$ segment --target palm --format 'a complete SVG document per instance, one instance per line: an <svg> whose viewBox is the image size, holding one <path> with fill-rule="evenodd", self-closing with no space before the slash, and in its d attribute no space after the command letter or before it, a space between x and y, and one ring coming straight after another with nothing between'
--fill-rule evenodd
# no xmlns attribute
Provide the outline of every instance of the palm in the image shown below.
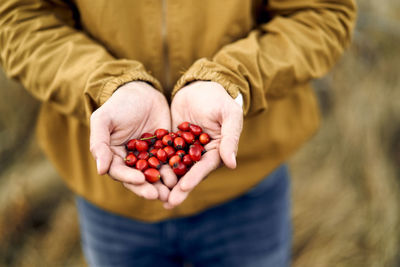
<svg viewBox="0 0 400 267"><path fill-rule="evenodd" d="M153 132L155 129L160 128L170 129L170 115L169 108L164 98L154 99L141 99L141 96L131 94L129 96L123 93L118 97L122 98L124 103L113 105L114 112L110 116L113 123L111 131L110 140L111 145L118 146L125 144L130 139L139 137L142 133L149 132Z"/></svg>
<svg viewBox="0 0 400 267"><path fill-rule="evenodd" d="M174 130L181 122L188 121L202 127L204 132L208 133L213 140L205 147L207 151L199 162L197 162L172 190L166 207L170 208L179 204L187 197L188 193L212 171L218 167L222 159L226 166L232 168L236 167L235 155L242 126L242 110L233 100L220 85L212 82L195 82L181 89L175 97L171 105L172 123Z"/></svg>
<svg viewBox="0 0 400 267"><path fill-rule="evenodd" d="M91 150L98 162L99 173L102 174L107 172L115 179L123 182L124 186L137 194L147 198L159 198L165 201L169 193L169 189L160 182L154 185L144 182L144 177L142 173L125 165L123 160L126 154L125 147L126 142L133 138L138 138L143 132L154 132L155 129L160 128L170 129L170 114L168 105L164 96L145 83L135 83L133 86L129 84L119 88L107 102L92 115L91 126ZM164 178L164 183L171 187L176 183L176 177L167 167L163 167L161 171Z"/></svg>

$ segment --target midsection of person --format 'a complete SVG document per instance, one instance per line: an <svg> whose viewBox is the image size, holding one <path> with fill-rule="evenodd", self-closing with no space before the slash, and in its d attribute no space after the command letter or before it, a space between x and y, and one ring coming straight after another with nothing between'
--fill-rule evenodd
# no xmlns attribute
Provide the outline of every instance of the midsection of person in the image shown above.
<svg viewBox="0 0 400 267"><path fill-rule="evenodd" d="M113 1L101 0L97 1L83 0L76 0L76 5L79 11L83 29L94 38L105 46L114 55L119 58L133 59L143 63L148 70L161 82L167 94L171 92L173 86L181 75L183 71L190 67L197 59L204 57L212 57L221 47L246 36L255 25L255 11L259 6L258 1L244 0L217 1L209 0L204 1L162 0L143 1L139 0L129 1Z"/></svg>
<svg viewBox="0 0 400 267"><path fill-rule="evenodd" d="M318 125L318 108L311 89L307 84L302 84L283 97L273 97L268 100L268 107L249 114L245 118L238 151L238 167L233 172L224 167L220 168L212 173L191 193L186 201L172 211L165 210L160 202L144 200L125 189L120 183L97 176L95 163L89 151L89 128L73 118L58 112L51 104L43 103L38 126L38 134L45 151L55 164L69 186L76 192L96 204L108 210L127 216L139 219L153 221L178 216L190 215L240 195L256 184L271 171L285 160L297 148L314 133ZM225 45L248 35L250 31L256 27L255 4L251 1L209 1L205 4L199 1L112 1L94 1L77 0L76 4L80 14L82 28L94 39L107 47L110 52L118 58L137 60L145 65L149 72L161 81L165 95L169 96L172 90L165 82L173 85L186 69L197 60L202 57L210 58ZM261 88L254 88L251 90L264 90ZM53 133L58 133L54 139Z"/></svg>

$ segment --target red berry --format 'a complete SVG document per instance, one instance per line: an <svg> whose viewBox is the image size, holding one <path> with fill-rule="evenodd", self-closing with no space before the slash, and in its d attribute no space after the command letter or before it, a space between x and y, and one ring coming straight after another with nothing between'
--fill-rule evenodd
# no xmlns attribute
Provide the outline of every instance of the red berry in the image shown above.
<svg viewBox="0 0 400 267"><path fill-rule="evenodd" d="M177 155L172 156L169 160L169 164L172 168L173 167L181 161L181 158Z"/></svg>
<svg viewBox="0 0 400 267"><path fill-rule="evenodd" d="M172 132L169 133L169 134L173 140L174 139L177 137L178 137L176 133Z"/></svg>
<svg viewBox="0 0 400 267"><path fill-rule="evenodd" d="M168 155L166 151L162 149L159 149L157 152L157 158L163 163L165 163L167 161Z"/></svg>
<svg viewBox="0 0 400 267"><path fill-rule="evenodd" d="M185 122L181 123L178 127L179 130L184 131L189 131L190 123L188 122Z"/></svg>
<svg viewBox="0 0 400 267"><path fill-rule="evenodd" d="M184 139L186 143L191 144L193 144L194 140L195 142L195 137L193 133L189 132L183 132L182 134L182 138Z"/></svg>
<svg viewBox="0 0 400 267"><path fill-rule="evenodd" d="M126 149L130 151L131 151L135 150L135 146L137 141L137 139L131 139L131 141L130 139L126 145Z"/></svg>
<svg viewBox="0 0 400 267"><path fill-rule="evenodd" d="M158 158L154 156L152 158L151 156L148 160L148 163L151 168L161 169L159 168L161 168L161 164Z"/></svg>
<svg viewBox="0 0 400 267"><path fill-rule="evenodd" d="M138 139L136 143L135 147L136 145L136 150L140 152L145 151L147 151L149 147L147 142L145 141L139 140Z"/></svg>
<svg viewBox="0 0 400 267"><path fill-rule="evenodd" d="M199 148L202 153L202 155L206 152L205 148L200 144L193 144L193 146L195 146Z"/></svg>
<svg viewBox="0 0 400 267"><path fill-rule="evenodd" d="M208 143L209 143L210 139L209 135L206 133L202 133L199 137L199 139L200 143L204 145Z"/></svg>
<svg viewBox="0 0 400 267"><path fill-rule="evenodd" d="M198 140L196 140L192 143L195 144L201 145L200 141Z"/></svg>
<svg viewBox="0 0 400 267"><path fill-rule="evenodd" d="M164 145L162 141L160 140L156 140L156 141L153 147L159 149L164 147Z"/></svg>
<svg viewBox="0 0 400 267"><path fill-rule="evenodd" d="M189 155L192 160L192 161L196 162L200 160L201 158L201 150L198 145L191 145L188 152Z"/></svg>
<svg viewBox="0 0 400 267"><path fill-rule="evenodd" d="M138 169L138 170L143 172L145 170L148 168L148 162L146 160L140 159L136 162L136 169Z"/></svg>
<svg viewBox="0 0 400 267"><path fill-rule="evenodd" d="M166 153L167 153L167 157L169 158L173 156L175 153L175 149L171 146L167 146L163 148Z"/></svg>
<svg viewBox="0 0 400 267"><path fill-rule="evenodd" d="M176 151L175 155L177 155L182 158L185 154L186 154L184 150L180 150Z"/></svg>
<svg viewBox="0 0 400 267"><path fill-rule="evenodd" d="M153 145L154 144L156 140L156 136L150 133L143 133L141 136L140 140L145 141L150 145Z"/></svg>
<svg viewBox="0 0 400 267"><path fill-rule="evenodd" d="M173 170L175 174L179 176L183 176L187 171L187 169L186 165L181 162L178 162L175 166L174 164Z"/></svg>
<svg viewBox="0 0 400 267"><path fill-rule="evenodd" d="M137 157L139 159L148 160L150 156L149 153L150 152L144 151L143 151L139 153Z"/></svg>
<svg viewBox="0 0 400 267"><path fill-rule="evenodd" d="M149 168L144 171L144 174L147 181L151 183L155 183L155 182L159 181L161 176L159 171L158 170L153 168Z"/></svg>
<svg viewBox="0 0 400 267"><path fill-rule="evenodd" d="M163 142L164 146L171 146L173 143L173 138L169 135L165 135L162 139L162 144Z"/></svg>
<svg viewBox="0 0 400 267"><path fill-rule="evenodd" d="M186 143L184 139L181 137L176 137L173 142L175 148L178 150L184 149L186 147Z"/></svg>
<svg viewBox="0 0 400 267"><path fill-rule="evenodd" d="M158 129L154 132L154 136L155 135L157 139L161 140L163 137L164 136L168 134L169 133L168 130L164 129Z"/></svg>
<svg viewBox="0 0 400 267"><path fill-rule="evenodd" d="M135 166L136 161L137 163L137 158L131 151L125 158L124 160L126 165L131 167Z"/></svg>
<svg viewBox="0 0 400 267"><path fill-rule="evenodd" d="M149 153L149 157L151 157L156 156L159 149L158 148L155 148L151 149Z"/></svg>
<svg viewBox="0 0 400 267"><path fill-rule="evenodd" d="M181 136L183 132L184 131L178 130L176 133L177 136L181 137Z"/></svg>
<svg viewBox="0 0 400 267"><path fill-rule="evenodd" d="M189 126L191 132L196 136L198 136L203 132L201 127L197 125L191 124L190 127Z"/></svg>
<svg viewBox="0 0 400 267"><path fill-rule="evenodd" d="M186 154L187 155L184 155L182 159L182 164L183 162L186 166L190 166L194 163L193 162L191 158L190 155Z"/></svg>

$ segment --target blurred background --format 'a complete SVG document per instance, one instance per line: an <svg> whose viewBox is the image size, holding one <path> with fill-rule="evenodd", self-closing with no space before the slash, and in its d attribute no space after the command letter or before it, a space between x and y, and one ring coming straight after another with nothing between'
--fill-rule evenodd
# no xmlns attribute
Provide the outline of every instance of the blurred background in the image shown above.
<svg viewBox="0 0 400 267"><path fill-rule="evenodd" d="M293 177L293 212L294 230L293 267L348 266L378 267L385 266L393 267L400 266L400 68L400 0L373 1L369 0L360 0L358 20L353 43L337 65L327 76L315 82L316 91L320 100L323 119L322 127L315 137L293 156L289 163ZM72 194L64 185L54 169L46 159L38 147L34 134L35 120L39 104L16 82L8 80L0 69L0 266L83 266L84 262L80 249L77 215Z"/></svg>

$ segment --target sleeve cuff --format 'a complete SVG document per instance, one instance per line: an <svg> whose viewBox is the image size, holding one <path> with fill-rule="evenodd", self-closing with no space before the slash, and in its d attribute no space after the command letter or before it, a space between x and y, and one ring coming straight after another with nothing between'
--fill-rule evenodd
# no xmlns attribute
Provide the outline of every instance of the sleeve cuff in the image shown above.
<svg viewBox="0 0 400 267"><path fill-rule="evenodd" d="M162 87L158 80L148 73L145 69L143 65L138 63L127 60L112 60L101 65L91 74L84 93L85 103L85 111L87 119L89 119L93 111L94 111L106 102L117 89L124 84L134 81L143 81L149 83L156 89L162 92Z"/></svg>
<svg viewBox="0 0 400 267"><path fill-rule="evenodd" d="M162 88L158 80L157 80L152 76L149 74L145 72L138 71L134 71L132 72L128 72L114 78L105 83L103 87L100 91L99 100L99 104L100 106L104 104L115 91L121 86L127 83L134 81L142 81L146 82L150 84L156 89L162 92Z"/></svg>
<svg viewBox="0 0 400 267"><path fill-rule="evenodd" d="M247 82L240 79L233 72L226 68L212 61L203 58L196 61L183 75L178 81L175 86L172 92L172 98L183 87L189 83L195 81L199 80L206 81L211 81L216 82L222 85L230 96L234 99L238 98L238 99L243 107L245 114L249 106L249 94L246 94L248 86Z"/></svg>

